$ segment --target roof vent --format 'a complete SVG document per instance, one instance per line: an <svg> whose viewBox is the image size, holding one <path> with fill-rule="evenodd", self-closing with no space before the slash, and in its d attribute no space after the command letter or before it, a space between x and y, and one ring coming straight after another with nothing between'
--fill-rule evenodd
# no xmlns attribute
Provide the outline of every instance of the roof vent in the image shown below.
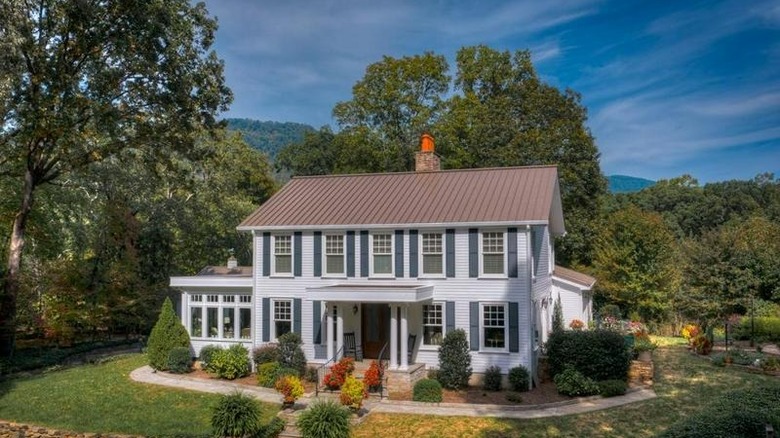
<svg viewBox="0 0 780 438"><path fill-rule="evenodd" d="M428 172L441 170L440 165L440 158L435 153L435 145L434 138L428 133L422 133L420 141L420 151L417 152L415 156L415 170L418 172Z"/></svg>

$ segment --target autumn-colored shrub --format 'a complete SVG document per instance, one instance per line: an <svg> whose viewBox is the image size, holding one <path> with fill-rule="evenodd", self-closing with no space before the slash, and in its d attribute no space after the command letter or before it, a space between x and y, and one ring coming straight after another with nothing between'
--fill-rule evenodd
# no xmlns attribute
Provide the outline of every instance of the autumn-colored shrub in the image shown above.
<svg viewBox="0 0 780 438"><path fill-rule="evenodd" d="M347 376L352 374L355 367L353 358L344 357L330 368L330 372L326 374L323 380L323 384L331 390L339 389L344 383Z"/></svg>
<svg viewBox="0 0 780 438"><path fill-rule="evenodd" d="M688 324L682 329L681 334L683 338L691 342L699 335L700 331L699 327L694 324Z"/></svg>
<svg viewBox="0 0 780 438"><path fill-rule="evenodd" d="M381 384L382 368L378 361L374 360L370 365L368 369L364 375L363 381L367 388L372 391L377 390Z"/></svg>
<svg viewBox="0 0 780 438"><path fill-rule="evenodd" d="M580 330L584 329L585 325L586 324L582 321L578 319L574 319L570 322L569 327L573 330Z"/></svg>
<svg viewBox="0 0 780 438"><path fill-rule="evenodd" d="M275 384L275 388L281 395L282 393L284 403L289 404L293 403L304 394L304 388L299 377L292 375L287 375L279 378Z"/></svg>
<svg viewBox="0 0 780 438"><path fill-rule="evenodd" d="M712 350L712 344L706 336L702 335L698 335L693 339L692 346L694 350L697 354L705 355L709 355Z"/></svg>
<svg viewBox="0 0 780 438"><path fill-rule="evenodd" d="M362 407L363 399L368 396L364 383L353 376L347 375L345 381L341 388L340 400L341 404L354 410L358 410Z"/></svg>

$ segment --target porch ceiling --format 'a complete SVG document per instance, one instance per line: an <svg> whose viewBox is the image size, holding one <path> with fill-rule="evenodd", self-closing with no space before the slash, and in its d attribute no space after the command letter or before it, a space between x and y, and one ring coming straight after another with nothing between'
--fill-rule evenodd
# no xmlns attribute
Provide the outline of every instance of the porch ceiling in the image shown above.
<svg viewBox="0 0 780 438"><path fill-rule="evenodd" d="M416 303L431 300L433 296L433 286L418 284L378 284L374 282L366 283L357 283L351 282L347 284L339 284L321 287L306 288L307 297L312 300L334 302L357 302L380 303Z"/></svg>

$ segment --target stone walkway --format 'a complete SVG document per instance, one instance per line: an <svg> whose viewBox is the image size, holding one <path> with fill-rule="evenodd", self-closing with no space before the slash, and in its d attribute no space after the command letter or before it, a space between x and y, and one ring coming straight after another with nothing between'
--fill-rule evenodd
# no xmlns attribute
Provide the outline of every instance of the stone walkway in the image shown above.
<svg viewBox="0 0 780 438"><path fill-rule="evenodd" d="M442 403L438 404L384 399L380 401L367 400L366 407L371 412L414 414L424 413L428 415L451 416L496 417L522 419L527 419L571 415L611 408L654 398L658 395L650 389L640 389L631 391L625 395L611 398L591 397L535 406L518 406L453 403ZM282 400L281 395L269 388L253 387L225 381L200 379L187 376L155 372L147 365L131 372L130 376L133 381L204 392L224 394L239 390L264 402L281 404ZM298 402L305 406L316 398L312 394L306 394Z"/></svg>

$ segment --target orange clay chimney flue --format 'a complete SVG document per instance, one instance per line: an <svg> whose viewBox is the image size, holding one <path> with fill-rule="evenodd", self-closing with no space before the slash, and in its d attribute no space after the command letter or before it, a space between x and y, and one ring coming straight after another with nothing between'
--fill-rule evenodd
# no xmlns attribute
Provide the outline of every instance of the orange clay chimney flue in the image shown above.
<svg viewBox="0 0 780 438"><path fill-rule="evenodd" d="M418 172L428 172L441 170L440 167L440 158L435 153L435 147L434 138L428 133L422 133L420 141L420 151L417 152L415 156L415 170Z"/></svg>

